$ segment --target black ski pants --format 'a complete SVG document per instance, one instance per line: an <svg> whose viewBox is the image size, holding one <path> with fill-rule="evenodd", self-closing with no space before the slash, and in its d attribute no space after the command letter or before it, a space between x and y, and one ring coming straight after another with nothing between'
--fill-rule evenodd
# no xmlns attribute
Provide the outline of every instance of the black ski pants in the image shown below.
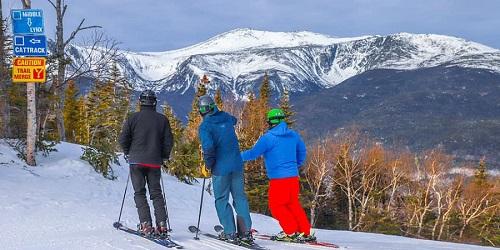
<svg viewBox="0 0 500 250"><path fill-rule="evenodd" d="M134 199L138 213L140 222L152 222L149 206L146 195L146 184L147 182L150 198L153 202L154 211L157 226L161 221L166 221L167 217L165 207L165 203L161 187L161 169L148 167L132 164L130 168L131 181L134 189Z"/></svg>

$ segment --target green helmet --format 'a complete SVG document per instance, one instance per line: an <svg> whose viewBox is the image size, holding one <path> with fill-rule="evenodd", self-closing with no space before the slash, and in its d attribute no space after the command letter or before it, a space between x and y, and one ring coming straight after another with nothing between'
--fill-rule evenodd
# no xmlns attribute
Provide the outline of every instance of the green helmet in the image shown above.
<svg viewBox="0 0 500 250"><path fill-rule="evenodd" d="M271 109L267 114L267 121L270 126L273 126L278 124L283 121L285 121L285 114L282 109L280 109L274 108L276 109Z"/></svg>

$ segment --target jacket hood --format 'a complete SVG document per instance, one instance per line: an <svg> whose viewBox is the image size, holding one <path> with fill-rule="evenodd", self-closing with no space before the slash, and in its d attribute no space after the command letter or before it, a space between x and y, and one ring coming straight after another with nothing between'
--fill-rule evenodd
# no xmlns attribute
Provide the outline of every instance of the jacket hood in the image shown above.
<svg viewBox="0 0 500 250"><path fill-rule="evenodd" d="M227 122L235 123L235 118L227 113L225 112L220 111L216 108L213 114L207 114L204 118L205 121L211 123L219 124L220 123L229 123Z"/></svg>
<svg viewBox="0 0 500 250"><path fill-rule="evenodd" d="M292 130L288 129L286 122L282 122L273 128L269 130L269 134L270 133L276 136L286 136L292 133Z"/></svg>

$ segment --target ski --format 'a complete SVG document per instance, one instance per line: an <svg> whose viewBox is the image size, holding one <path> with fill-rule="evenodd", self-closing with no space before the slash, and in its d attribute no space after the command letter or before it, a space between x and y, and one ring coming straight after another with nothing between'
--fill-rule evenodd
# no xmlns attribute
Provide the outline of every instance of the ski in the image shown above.
<svg viewBox="0 0 500 250"><path fill-rule="evenodd" d="M332 248L339 248L339 246L335 244L327 242L322 242L318 241L312 242L303 242L285 241L281 241L275 240L273 236L264 234L261 234L256 231L253 231L253 234L256 239L269 240L276 242L288 243L293 244L303 244L312 246L316 246Z"/></svg>
<svg viewBox="0 0 500 250"><path fill-rule="evenodd" d="M255 243L250 245L240 241L236 243L233 243L225 241L220 239L219 236L209 233L200 230L195 226L189 226L188 229L191 233L195 233L198 232L203 236L218 240L224 243L238 246L243 247L248 249L259 250L266 250L267 248L261 246Z"/></svg>
<svg viewBox="0 0 500 250"><path fill-rule="evenodd" d="M114 222L113 227L119 230L132 234L151 241L163 246L169 248L183 249L183 246L174 241L169 237L163 238L164 237L147 236L143 235L139 232L124 225L119 222Z"/></svg>

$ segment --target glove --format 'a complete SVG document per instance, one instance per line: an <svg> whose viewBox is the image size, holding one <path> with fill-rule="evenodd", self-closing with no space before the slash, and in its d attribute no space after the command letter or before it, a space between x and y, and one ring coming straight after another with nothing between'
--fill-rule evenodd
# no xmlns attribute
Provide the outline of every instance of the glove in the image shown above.
<svg viewBox="0 0 500 250"><path fill-rule="evenodd" d="M124 158L127 164L128 162L129 164L129 160L127 159L129 159L129 155L125 154L124 153Z"/></svg>
<svg viewBox="0 0 500 250"><path fill-rule="evenodd" d="M206 164L201 164L200 169L201 176L204 178L209 178L211 175L210 170L204 165Z"/></svg>

